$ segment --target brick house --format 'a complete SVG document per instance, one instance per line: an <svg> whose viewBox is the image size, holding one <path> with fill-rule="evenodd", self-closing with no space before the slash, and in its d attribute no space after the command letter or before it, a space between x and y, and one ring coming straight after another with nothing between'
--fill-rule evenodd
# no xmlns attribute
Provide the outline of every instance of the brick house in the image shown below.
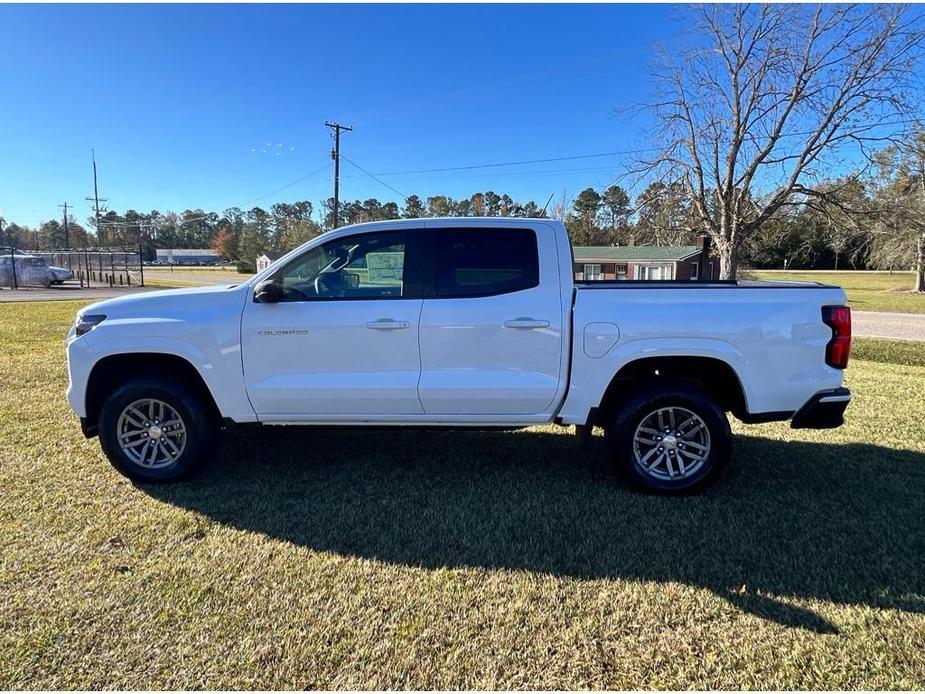
<svg viewBox="0 0 925 694"><path fill-rule="evenodd" d="M709 239L701 236L697 245L683 246L577 246L573 248L573 271L576 280L706 280L715 279L718 274L718 262L710 253Z"/></svg>

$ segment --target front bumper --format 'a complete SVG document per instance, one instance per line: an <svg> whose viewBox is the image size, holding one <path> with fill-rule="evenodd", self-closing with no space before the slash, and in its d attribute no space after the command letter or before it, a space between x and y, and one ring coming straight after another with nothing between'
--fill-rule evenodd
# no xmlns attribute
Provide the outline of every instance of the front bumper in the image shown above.
<svg viewBox="0 0 925 694"><path fill-rule="evenodd" d="M82 434L87 438L92 438L98 435L99 431L97 422L91 422L87 417L79 417Z"/></svg>
<svg viewBox="0 0 925 694"><path fill-rule="evenodd" d="M821 391L812 396L794 415L791 421L791 428L798 429L823 429L840 427L844 421L844 412L852 398L850 390L843 387Z"/></svg>

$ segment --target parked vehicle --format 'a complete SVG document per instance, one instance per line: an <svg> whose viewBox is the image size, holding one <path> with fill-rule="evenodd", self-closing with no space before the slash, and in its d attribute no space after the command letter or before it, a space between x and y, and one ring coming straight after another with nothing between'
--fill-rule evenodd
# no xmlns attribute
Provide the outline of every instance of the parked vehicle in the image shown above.
<svg viewBox="0 0 925 694"><path fill-rule="evenodd" d="M607 455L622 475L640 489L665 493L690 492L704 487L727 462L730 440L727 412L748 423L790 419L793 428L839 427L852 394L841 383L850 348L850 314L842 289L815 283L627 281L573 282L570 242L562 223L542 219L459 218L391 221L342 228L311 240L242 284L148 293L101 302L81 310L68 338L69 400L88 436L99 435L103 449L116 468L135 480L168 482L193 473L214 448L218 429L238 425L524 427L540 424L576 425L583 435L595 424L605 429Z"/></svg>
<svg viewBox="0 0 925 694"><path fill-rule="evenodd" d="M56 266L48 265L50 283L59 285L73 277L73 273L70 269Z"/></svg>
<svg viewBox="0 0 925 694"><path fill-rule="evenodd" d="M23 254L16 254L12 256L8 255L0 255L0 286L11 287L15 286L20 287L39 287L46 288L52 283L52 276L47 260L41 257Z"/></svg>

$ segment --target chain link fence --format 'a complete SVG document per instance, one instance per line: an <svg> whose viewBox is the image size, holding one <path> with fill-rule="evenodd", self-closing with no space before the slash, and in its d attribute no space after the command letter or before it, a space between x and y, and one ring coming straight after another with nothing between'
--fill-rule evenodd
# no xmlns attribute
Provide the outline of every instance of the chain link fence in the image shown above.
<svg viewBox="0 0 925 694"><path fill-rule="evenodd" d="M144 270L141 248L134 250L122 248L97 248L42 250L20 250L7 247L0 249L0 286L16 289L32 287L45 287L65 281L76 282L82 287L119 287L144 286ZM59 268L68 272L57 271L53 268Z"/></svg>

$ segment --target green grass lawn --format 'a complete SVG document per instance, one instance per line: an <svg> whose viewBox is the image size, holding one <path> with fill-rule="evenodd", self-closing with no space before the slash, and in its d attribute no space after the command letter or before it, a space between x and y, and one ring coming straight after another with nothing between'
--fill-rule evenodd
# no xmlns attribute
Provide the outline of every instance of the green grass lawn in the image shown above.
<svg viewBox="0 0 925 694"><path fill-rule="evenodd" d="M181 273L187 272L198 273L218 272L219 273L236 273L235 265L231 262L230 264L220 265L190 266L183 265L165 266L150 266L153 270Z"/></svg>
<svg viewBox="0 0 925 694"><path fill-rule="evenodd" d="M851 353L853 359L901 365L925 367L925 343L910 340L879 338L853 338Z"/></svg>
<svg viewBox="0 0 925 694"><path fill-rule="evenodd" d="M914 285L914 274L910 272L854 272L850 271L834 272L813 271L803 272L755 271L747 271L748 276L764 280L788 280L813 281L837 285L845 289L852 309L863 311L882 311L906 313L925 313L925 294L911 291Z"/></svg>
<svg viewBox="0 0 925 694"><path fill-rule="evenodd" d="M208 471L194 482L171 486L134 486L111 469L95 440L84 440L64 398L66 379L63 337L79 303L0 304L0 688L840 688L925 688L925 367L855 360L846 375L855 396L845 427L830 431L791 431L784 423L748 427L735 423L733 463L706 495L668 500L630 493L599 464L600 438L582 451L565 428L541 427L513 433L274 430L230 433ZM888 360L888 352L872 343L870 353Z"/></svg>
<svg viewBox="0 0 925 694"><path fill-rule="evenodd" d="M145 269L145 284L152 287L175 288L190 287L229 283L238 283L247 281L253 275L246 273L237 273L233 268L223 267L176 267L172 270L168 268L155 267Z"/></svg>

